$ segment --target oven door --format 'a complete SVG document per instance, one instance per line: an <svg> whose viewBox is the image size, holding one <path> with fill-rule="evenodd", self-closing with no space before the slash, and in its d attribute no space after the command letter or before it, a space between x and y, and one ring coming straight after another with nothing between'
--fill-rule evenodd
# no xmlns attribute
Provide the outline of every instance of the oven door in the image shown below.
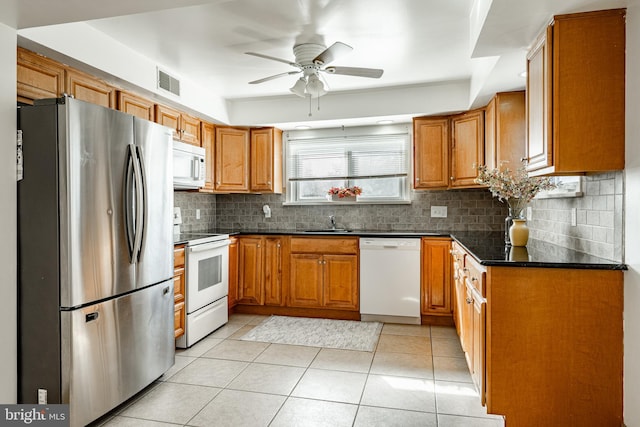
<svg viewBox="0 0 640 427"><path fill-rule="evenodd" d="M219 241L191 246L187 246L186 269L186 309L188 314L228 295L228 276L229 238Z"/></svg>

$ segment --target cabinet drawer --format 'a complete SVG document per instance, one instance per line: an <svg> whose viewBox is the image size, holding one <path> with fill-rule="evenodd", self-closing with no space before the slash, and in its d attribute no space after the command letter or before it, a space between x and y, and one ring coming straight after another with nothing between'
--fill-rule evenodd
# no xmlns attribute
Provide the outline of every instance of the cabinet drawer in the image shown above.
<svg viewBox="0 0 640 427"><path fill-rule="evenodd" d="M464 260L464 271L468 281L480 294L480 295L484 297L486 296L485 289L485 283L486 269L481 265L475 261L472 257L467 254Z"/></svg>
<svg viewBox="0 0 640 427"><path fill-rule="evenodd" d="M291 253L312 253L335 254L358 254L358 237L346 238L322 237L291 237Z"/></svg>
<svg viewBox="0 0 640 427"><path fill-rule="evenodd" d="M184 245L179 245L174 247L174 268L183 267L185 264L185 249Z"/></svg>
<svg viewBox="0 0 640 427"><path fill-rule="evenodd" d="M174 268L174 302L177 303L185 300L185 271L184 267Z"/></svg>

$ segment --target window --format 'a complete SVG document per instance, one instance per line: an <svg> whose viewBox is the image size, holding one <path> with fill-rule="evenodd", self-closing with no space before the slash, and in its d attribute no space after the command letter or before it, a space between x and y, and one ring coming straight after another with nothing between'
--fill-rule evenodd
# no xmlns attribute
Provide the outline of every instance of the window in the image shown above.
<svg viewBox="0 0 640 427"><path fill-rule="evenodd" d="M385 127L383 132L380 127L352 128L345 130L339 129L299 132L288 132L286 135L288 203L298 204L311 203L330 203L326 196L330 187L347 187L358 186L362 188L362 193L358 198L358 203L409 203L409 145L410 137L408 124L403 126Z"/></svg>

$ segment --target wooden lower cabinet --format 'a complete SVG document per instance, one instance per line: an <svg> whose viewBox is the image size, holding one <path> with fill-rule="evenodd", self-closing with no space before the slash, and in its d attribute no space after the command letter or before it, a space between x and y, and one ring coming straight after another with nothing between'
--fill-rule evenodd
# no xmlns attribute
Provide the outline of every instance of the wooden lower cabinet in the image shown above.
<svg viewBox="0 0 640 427"><path fill-rule="evenodd" d="M556 425L569 426L622 426L623 330L623 271L607 270L497 266L482 266L454 241L452 251L454 266L463 263L463 268L455 272L454 311L462 345L472 378L489 413L505 416L505 425L519 427Z"/></svg>
<svg viewBox="0 0 640 427"><path fill-rule="evenodd" d="M447 238L436 238L424 237L421 242L421 314L428 316L442 316L451 317L452 313L452 302L451 298L452 290L451 279L452 275L451 246L451 239Z"/></svg>
<svg viewBox="0 0 640 427"><path fill-rule="evenodd" d="M185 287L186 283L185 266L185 245L176 245L174 248L174 334L175 338L178 338L184 334L185 330L186 309L185 304Z"/></svg>
<svg viewBox="0 0 640 427"><path fill-rule="evenodd" d="M290 277L289 306L296 307L322 307L323 275L323 256L319 254L306 254L292 253L290 257Z"/></svg>
<svg viewBox="0 0 640 427"><path fill-rule="evenodd" d="M284 301L283 271L287 240L287 236L240 236L238 240L238 284L237 288L238 304L253 305L283 305Z"/></svg>
<svg viewBox="0 0 640 427"><path fill-rule="evenodd" d="M296 307L328 308L355 311L359 310L358 238L308 237L292 237L291 246L289 292L289 306Z"/></svg>
<svg viewBox="0 0 640 427"><path fill-rule="evenodd" d="M230 236L229 254L228 291L228 306L230 310L237 304L238 296L238 237Z"/></svg>

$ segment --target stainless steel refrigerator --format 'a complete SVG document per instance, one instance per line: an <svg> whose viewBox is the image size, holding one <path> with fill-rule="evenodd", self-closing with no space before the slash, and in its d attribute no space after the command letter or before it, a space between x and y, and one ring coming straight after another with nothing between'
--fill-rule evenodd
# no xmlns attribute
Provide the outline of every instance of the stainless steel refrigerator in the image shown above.
<svg viewBox="0 0 640 427"><path fill-rule="evenodd" d="M172 183L171 129L116 111L66 97L18 108L18 129L22 130L24 178L18 182L19 272L19 403L36 403L46 395L48 404L69 403L72 427L86 425L134 395L163 374L174 362L174 314L172 221L173 200Z"/></svg>

